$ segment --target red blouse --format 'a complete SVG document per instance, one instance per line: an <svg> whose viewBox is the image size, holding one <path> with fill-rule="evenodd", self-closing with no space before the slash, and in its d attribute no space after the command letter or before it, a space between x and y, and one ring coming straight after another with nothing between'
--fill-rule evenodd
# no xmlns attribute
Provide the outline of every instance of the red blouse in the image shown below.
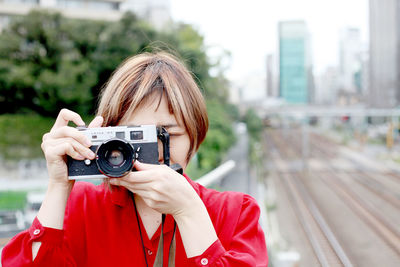
<svg viewBox="0 0 400 267"><path fill-rule="evenodd" d="M76 182L67 203L63 230L59 230L42 226L36 217L30 228L18 234L3 248L1 260L3 267L14 266L98 266L146 266L144 256L143 249L133 203L128 190L122 187L114 187L112 191L105 190L104 184L98 186L85 182ZM220 192L206 188L192 181L186 177L204 202L214 226L219 239L212 244L202 255L187 259L178 227L176 235L176 252L175 261L177 266L267 266L268 260L265 238L259 223L260 210L255 200L250 196L236 192ZM147 260L151 267L154 262L160 234L161 226L150 240L146 234L142 222L140 221ZM174 224L172 215L167 215L164 228L164 263L166 267L170 243L172 238ZM34 262L32 262L32 241L43 242Z"/></svg>

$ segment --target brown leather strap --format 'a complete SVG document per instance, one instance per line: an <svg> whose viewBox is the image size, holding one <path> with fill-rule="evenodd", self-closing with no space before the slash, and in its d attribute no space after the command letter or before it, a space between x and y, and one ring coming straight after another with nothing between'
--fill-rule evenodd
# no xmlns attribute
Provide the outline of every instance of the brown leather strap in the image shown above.
<svg viewBox="0 0 400 267"><path fill-rule="evenodd" d="M156 256L155 261L153 267L162 267L163 265L163 227L161 227L161 232L158 247Z"/></svg>
<svg viewBox="0 0 400 267"><path fill-rule="evenodd" d="M175 262L176 246L175 234L176 232L176 222L174 222L174 228L172 240L170 245L169 254L169 262L168 267L172 267L175 266Z"/></svg>
<svg viewBox="0 0 400 267"><path fill-rule="evenodd" d="M153 267L163 267L163 252L164 236L163 231L165 219L165 214L162 214L161 232L156 256L155 261ZM166 267L174 267L175 265L175 261L176 243L175 238L176 224L174 221L174 226L173 237L170 245L168 261L168 266Z"/></svg>

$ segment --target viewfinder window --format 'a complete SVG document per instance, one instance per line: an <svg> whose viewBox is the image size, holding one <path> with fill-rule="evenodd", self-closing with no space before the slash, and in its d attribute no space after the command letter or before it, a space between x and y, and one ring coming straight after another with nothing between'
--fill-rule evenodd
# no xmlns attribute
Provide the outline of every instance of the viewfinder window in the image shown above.
<svg viewBox="0 0 400 267"><path fill-rule="evenodd" d="M130 134L131 140L142 140L143 138L143 131L131 131Z"/></svg>
<svg viewBox="0 0 400 267"><path fill-rule="evenodd" d="M121 139L125 139L125 132L116 132L116 137Z"/></svg>

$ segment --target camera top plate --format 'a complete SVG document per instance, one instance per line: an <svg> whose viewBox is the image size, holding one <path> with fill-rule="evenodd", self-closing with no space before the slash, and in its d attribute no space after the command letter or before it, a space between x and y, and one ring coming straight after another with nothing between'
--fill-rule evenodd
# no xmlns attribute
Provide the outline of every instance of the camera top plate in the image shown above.
<svg viewBox="0 0 400 267"><path fill-rule="evenodd" d="M84 133L92 142L93 145L98 145L109 139L116 138L122 139L127 141L131 143L148 143L157 142L157 131L155 125L142 125L140 126L117 126L109 127L89 128L79 127L78 129Z"/></svg>

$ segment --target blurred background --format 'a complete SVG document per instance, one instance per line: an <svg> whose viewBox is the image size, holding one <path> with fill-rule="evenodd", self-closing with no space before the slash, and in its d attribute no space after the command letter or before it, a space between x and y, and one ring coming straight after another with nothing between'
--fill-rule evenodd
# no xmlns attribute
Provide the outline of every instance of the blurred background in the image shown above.
<svg viewBox="0 0 400 267"><path fill-rule="evenodd" d="M271 266L400 266L400 254L400 0L337 0L333 1L303 0L194 1L190 0L0 0L0 249L17 233L29 226L40 206L47 184L46 165L40 147L42 135L49 131L60 109L66 108L79 112L87 123L94 117L100 89L115 69L125 58L138 53L165 50L180 57L193 74L205 96L210 119L210 129L206 139L186 170L190 177L207 186L220 190L242 191L256 197L261 209L260 223L265 232Z"/></svg>

